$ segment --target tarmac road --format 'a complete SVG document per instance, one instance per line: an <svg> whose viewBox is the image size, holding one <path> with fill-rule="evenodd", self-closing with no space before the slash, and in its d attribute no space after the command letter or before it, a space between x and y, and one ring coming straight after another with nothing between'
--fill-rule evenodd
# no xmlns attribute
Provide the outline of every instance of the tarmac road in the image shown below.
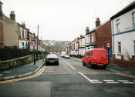
<svg viewBox="0 0 135 97"><path fill-rule="evenodd" d="M113 72L107 70L95 69L84 67L83 68L82 64L80 60L75 60L74 58L68 59L60 58L60 65L58 66L47 66L45 67L45 71L40 76L33 78L21 81L4 84L0 84L0 97L134 97L135 93L135 79L118 75Z"/></svg>

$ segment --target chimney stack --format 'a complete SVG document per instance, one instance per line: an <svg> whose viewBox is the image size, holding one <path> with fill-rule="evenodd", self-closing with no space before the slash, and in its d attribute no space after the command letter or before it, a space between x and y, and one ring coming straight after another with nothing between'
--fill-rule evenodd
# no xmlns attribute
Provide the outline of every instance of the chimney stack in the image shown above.
<svg viewBox="0 0 135 97"><path fill-rule="evenodd" d="M15 21L15 12L13 11L11 11L10 15L10 19L14 21Z"/></svg>
<svg viewBox="0 0 135 97"><path fill-rule="evenodd" d="M86 33L87 35L90 31L89 32L89 27L86 27Z"/></svg>
<svg viewBox="0 0 135 97"><path fill-rule="evenodd" d="M96 27L100 26L100 19L98 18L96 18Z"/></svg>
<svg viewBox="0 0 135 97"><path fill-rule="evenodd" d="M3 16L3 12L2 7L3 4L0 0L0 17Z"/></svg>

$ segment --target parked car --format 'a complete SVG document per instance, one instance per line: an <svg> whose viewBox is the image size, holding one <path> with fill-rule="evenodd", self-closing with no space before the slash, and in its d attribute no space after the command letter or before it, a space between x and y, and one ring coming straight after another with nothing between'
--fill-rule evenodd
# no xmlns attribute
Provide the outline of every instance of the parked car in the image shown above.
<svg viewBox="0 0 135 97"><path fill-rule="evenodd" d="M55 54L48 54L45 61L46 61L46 65L50 64L59 65L59 59L57 55Z"/></svg>
<svg viewBox="0 0 135 97"><path fill-rule="evenodd" d="M103 67L105 69L108 64L108 53L106 49L102 48L94 48L93 50L86 52L84 57L82 59L83 66L89 66L93 67L98 66Z"/></svg>
<svg viewBox="0 0 135 97"><path fill-rule="evenodd" d="M66 54L62 56L64 57L62 58L66 58L69 59L70 57L70 56Z"/></svg>

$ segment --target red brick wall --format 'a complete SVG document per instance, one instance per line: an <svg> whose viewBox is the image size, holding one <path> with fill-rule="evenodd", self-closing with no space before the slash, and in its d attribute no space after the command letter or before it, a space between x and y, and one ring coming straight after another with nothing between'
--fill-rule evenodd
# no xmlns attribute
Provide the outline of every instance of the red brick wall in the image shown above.
<svg viewBox="0 0 135 97"><path fill-rule="evenodd" d="M111 48L112 46L112 39L111 26L111 21L109 21L104 24L100 26L96 29L96 47L106 47L106 43L108 43L109 41Z"/></svg>

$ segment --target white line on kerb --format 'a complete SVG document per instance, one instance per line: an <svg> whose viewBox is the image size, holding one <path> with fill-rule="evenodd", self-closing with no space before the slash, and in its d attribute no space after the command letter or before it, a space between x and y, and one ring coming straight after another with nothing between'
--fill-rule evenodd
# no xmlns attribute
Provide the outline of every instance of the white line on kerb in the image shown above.
<svg viewBox="0 0 135 97"><path fill-rule="evenodd" d="M85 75L81 72L78 72L79 74L91 83L104 83L98 80L92 80L90 79Z"/></svg>

